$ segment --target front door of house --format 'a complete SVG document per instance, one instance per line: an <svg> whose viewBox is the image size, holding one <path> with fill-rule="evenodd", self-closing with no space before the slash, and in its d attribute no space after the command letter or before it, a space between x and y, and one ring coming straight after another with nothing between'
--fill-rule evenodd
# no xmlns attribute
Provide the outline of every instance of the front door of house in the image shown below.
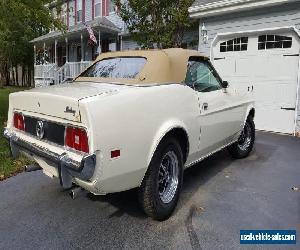
<svg viewBox="0 0 300 250"><path fill-rule="evenodd" d="M102 53L109 52L109 40L107 39L105 39L101 41L101 51Z"/></svg>
<svg viewBox="0 0 300 250"><path fill-rule="evenodd" d="M58 46L57 51L57 59L58 67L62 67L66 62L66 47L64 46Z"/></svg>

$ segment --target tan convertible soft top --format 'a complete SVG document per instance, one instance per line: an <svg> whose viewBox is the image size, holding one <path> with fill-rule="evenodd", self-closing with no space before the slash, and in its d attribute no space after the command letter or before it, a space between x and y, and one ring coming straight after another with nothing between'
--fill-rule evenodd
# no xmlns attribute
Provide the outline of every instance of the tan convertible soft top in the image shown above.
<svg viewBox="0 0 300 250"><path fill-rule="evenodd" d="M137 75L135 79L120 79L89 77L79 77L74 81L112 82L127 84L136 84L140 85L149 84L159 84L178 83L182 83L186 77L187 67L188 61L190 57L197 56L203 57L204 59L208 59L202 55L198 52L194 50L189 50L177 48L171 48L173 49L155 50L143 50L125 51L104 53L99 56L94 63L101 60L109 58L120 57L143 57L147 59L147 62L141 72Z"/></svg>

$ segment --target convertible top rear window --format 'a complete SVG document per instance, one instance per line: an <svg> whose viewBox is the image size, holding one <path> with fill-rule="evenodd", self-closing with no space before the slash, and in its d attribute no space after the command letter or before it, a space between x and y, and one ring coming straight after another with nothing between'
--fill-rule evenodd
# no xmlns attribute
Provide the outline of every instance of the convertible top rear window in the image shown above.
<svg viewBox="0 0 300 250"><path fill-rule="evenodd" d="M114 57L112 58L107 58L97 62L80 75L80 77L89 77L110 78L119 78L134 79L138 75L145 65L147 60L143 57Z"/></svg>

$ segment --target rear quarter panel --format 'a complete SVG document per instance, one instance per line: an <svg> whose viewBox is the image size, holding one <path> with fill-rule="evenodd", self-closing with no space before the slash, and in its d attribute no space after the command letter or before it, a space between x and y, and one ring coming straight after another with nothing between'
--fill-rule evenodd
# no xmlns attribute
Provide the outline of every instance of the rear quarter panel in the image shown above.
<svg viewBox="0 0 300 250"><path fill-rule="evenodd" d="M156 148L163 136L173 128L183 128L189 136L189 154L188 161L193 161L192 156L198 149L199 139L199 125L197 122L197 117L199 109L197 96L193 90L187 86L176 84L170 85L165 85L146 87L139 87L127 89L115 95L103 97L93 97L80 101L81 118L84 123L88 124L91 148L97 152L97 168L94 178L98 186L99 192L104 193L109 193L127 190L136 187L140 185ZM119 158L111 159L111 151L116 149L121 149L121 155Z"/></svg>

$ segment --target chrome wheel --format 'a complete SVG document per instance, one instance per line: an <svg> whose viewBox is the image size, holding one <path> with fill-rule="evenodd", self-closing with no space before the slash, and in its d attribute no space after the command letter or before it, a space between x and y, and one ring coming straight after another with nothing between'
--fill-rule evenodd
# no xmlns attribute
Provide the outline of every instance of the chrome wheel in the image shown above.
<svg viewBox="0 0 300 250"><path fill-rule="evenodd" d="M239 138L238 142L238 146L241 151L246 151L249 147L251 144L252 136L251 132L251 128L248 122L247 121L242 132Z"/></svg>
<svg viewBox="0 0 300 250"><path fill-rule="evenodd" d="M159 191L159 196L162 202L166 204L170 203L173 199L176 193L176 192L178 185L178 177L179 173L178 168L178 160L177 155L172 151L168 151L163 157L160 166L158 179L159 177L159 183L158 187Z"/></svg>

